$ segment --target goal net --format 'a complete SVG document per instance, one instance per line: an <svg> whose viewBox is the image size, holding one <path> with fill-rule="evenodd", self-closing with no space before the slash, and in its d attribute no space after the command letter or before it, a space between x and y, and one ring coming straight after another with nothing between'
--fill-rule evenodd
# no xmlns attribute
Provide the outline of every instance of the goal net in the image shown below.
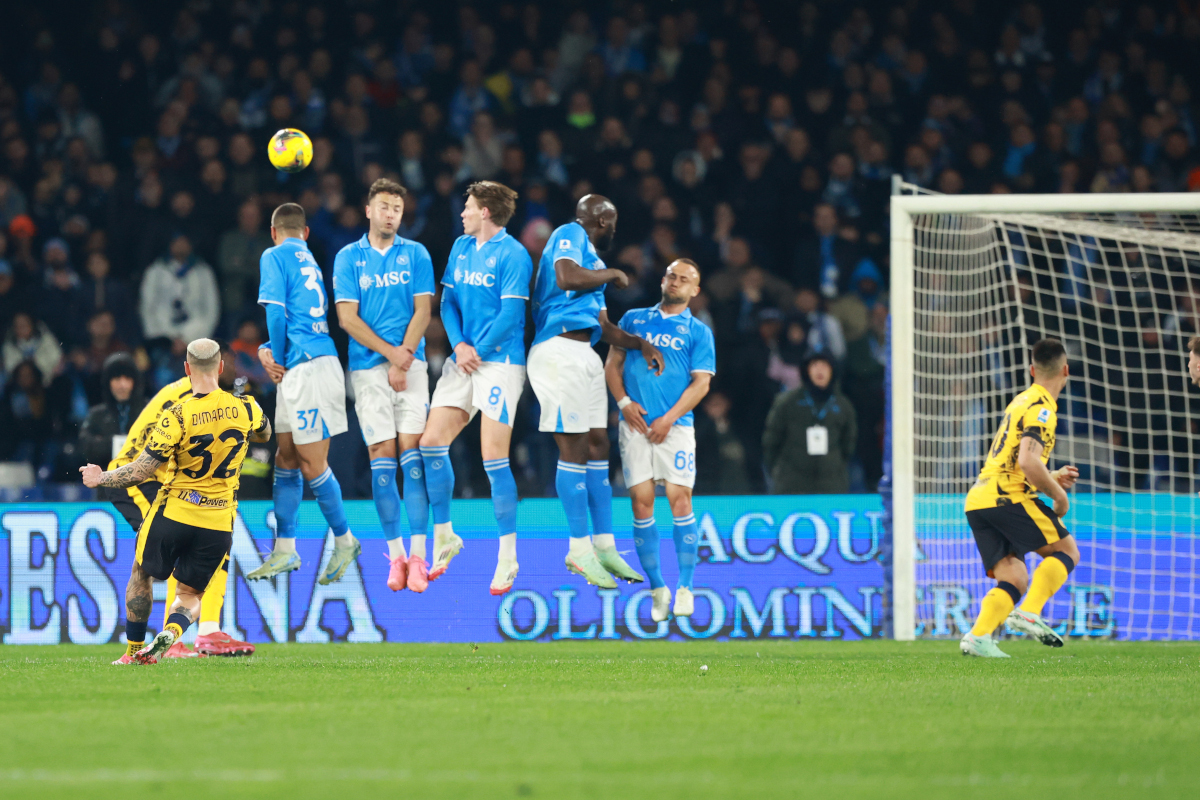
<svg viewBox="0 0 1200 800"><path fill-rule="evenodd" d="M1197 522L1200 455L1193 454L1200 429L1200 392L1187 380L1187 342L1197 332L1200 291L1200 196L1102 195L892 197L892 285L895 622L897 638L907 638L909 620L916 637L958 637L968 628L993 581L986 577L963 513L963 497L975 481L1008 401L1029 385L1029 350L1040 337L1057 336L1066 346L1072 379L1058 401L1059 424L1051 468L1073 463L1081 473L1064 523L1077 539L1082 560L1044 614L1065 636L1134 639L1200 639L1200 545ZM1029 555L1030 572L1041 558Z"/></svg>

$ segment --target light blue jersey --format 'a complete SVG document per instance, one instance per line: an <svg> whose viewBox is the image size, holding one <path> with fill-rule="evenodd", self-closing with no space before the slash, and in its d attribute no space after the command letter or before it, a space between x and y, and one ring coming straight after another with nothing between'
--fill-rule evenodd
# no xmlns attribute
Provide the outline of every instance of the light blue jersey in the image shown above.
<svg viewBox="0 0 1200 800"><path fill-rule="evenodd" d="M317 357L331 355L337 357L336 347L330 336L326 317L327 301L322 272L303 239L287 238L282 244L266 249L260 259L260 282L258 303L265 306L271 304L283 307L286 317L286 335L287 339L285 359L281 360L275 352L276 360L288 369Z"/></svg>
<svg viewBox="0 0 1200 800"><path fill-rule="evenodd" d="M686 309L679 314L664 316L657 304L651 308L632 309L625 313L619 323L621 329L646 340L655 345L663 354L665 366L661 377L648 370L646 362L640 351L627 350L623 374L626 391L630 397L646 410L648 424L667 413L678 401L692 380L692 372L715 374L715 343L712 331ZM689 411L674 424L689 427L693 426L693 414Z"/></svg>
<svg viewBox="0 0 1200 800"><path fill-rule="evenodd" d="M401 345L414 312L414 297L434 294L434 275L430 257L424 245L397 236L389 249L383 253L375 249L365 234L360 240L341 249L335 258L333 282L335 302L357 302L359 316L375 334L393 346ZM351 338L349 344L349 369L364 370L386 362L386 358ZM416 359L425 361L425 343L422 337L415 354Z"/></svg>
<svg viewBox="0 0 1200 800"><path fill-rule="evenodd" d="M491 330L501 319L501 306L504 299L528 300L533 263L525 248L502 229L479 248L473 236L465 235L458 238L451 251L442 283L445 288L442 305L453 304L461 318L463 340L475 347L482 361L525 365L524 327L524 310L513 322L502 322L507 330Z"/></svg>
<svg viewBox="0 0 1200 800"><path fill-rule="evenodd" d="M584 292L564 290L558 287L555 264L559 259L566 259L586 269L593 270L606 270L606 265L599 257L584 228L576 221L556 228L548 241L540 258L533 289L533 314L535 325L533 345L570 331L591 330L591 345L597 344L601 334L599 312L606 309L603 285Z"/></svg>

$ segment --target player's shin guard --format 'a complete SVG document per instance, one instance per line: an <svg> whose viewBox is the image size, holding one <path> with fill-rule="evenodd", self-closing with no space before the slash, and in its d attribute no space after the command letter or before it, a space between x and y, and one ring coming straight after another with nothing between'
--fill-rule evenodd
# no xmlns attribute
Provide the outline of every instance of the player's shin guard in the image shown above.
<svg viewBox="0 0 1200 800"><path fill-rule="evenodd" d="M500 536L517 533L516 519L518 500L517 487L510 466L508 457L482 462L491 485L493 506Z"/></svg>
<svg viewBox="0 0 1200 800"><path fill-rule="evenodd" d="M1021 610L1040 615L1047 601L1067 580L1075 565L1071 557L1063 553L1055 552L1045 559L1034 571L1028 593L1021 605Z"/></svg>
<svg viewBox="0 0 1200 800"><path fill-rule="evenodd" d="M586 539L588 535L588 499L586 469L584 465L559 460L557 465L556 482L556 491L563 505L568 522L569 534L572 540Z"/></svg>
<svg viewBox="0 0 1200 800"><path fill-rule="evenodd" d="M420 449L415 448L402 452L400 460L400 467L403 474L404 496L403 501L408 518L410 535L423 537L427 536L430 507L430 503L426 488L425 469Z"/></svg>
<svg viewBox="0 0 1200 800"><path fill-rule="evenodd" d="M309 484L316 498L321 511L327 523L332 530L335 536L345 535L349 529L344 510L340 485L331 469L328 466L324 472Z"/></svg>
<svg viewBox="0 0 1200 800"><path fill-rule="evenodd" d="M229 560L227 556L221 567L214 573L207 586L201 599L201 607L198 630L199 635L210 635L220 631L221 614L227 585Z"/></svg>
<svg viewBox="0 0 1200 800"><path fill-rule="evenodd" d="M655 518L653 516L646 519L635 519L633 523L633 534L636 551L642 567L646 572L652 589L657 589L665 586L660 563L659 548L660 540Z"/></svg>
<svg viewBox="0 0 1200 800"><path fill-rule="evenodd" d="M296 532L296 525L299 509L303 494L303 477L299 469L284 469L276 468L274 474L273 497L276 526L276 538L294 539Z"/></svg>
<svg viewBox="0 0 1200 800"><path fill-rule="evenodd" d="M421 447L419 451L425 467L425 483L434 523L438 525L451 522L450 505L455 483L453 468L449 456L449 445L438 447Z"/></svg>
<svg viewBox="0 0 1200 800"><path fill-rule="evenodd" d="M698 531L694 513L681 517L674 517L673 535L679 566L679 587L691 589L698 556Z"/></svg>
<svg viewBox="0 0 1200 800"><path fill-rule="evenodd" d="M397 460L390 458L377 458L370 461L372 477L372 496L385 538L390 542L401 537L401 521L400 498L395 479Z"/></svg>
<svg viewBox="0 0 1200 800"><path fill-rule="evenodd" d="M613 532L612 517L612 490L609 478L609 461L593 460L586 463L586 480L589 510L594 534L611 536Z"/></svg>
<svg viewBox="0 0 1200 800"><path fill-rule="evenodd" d="M981 602L981 607L979 615L971 631L974 636L990 636L995 629L1006 619L1015 606L1021 595L1014 585L1005 581L1001 581L987 593Z"/></svg>

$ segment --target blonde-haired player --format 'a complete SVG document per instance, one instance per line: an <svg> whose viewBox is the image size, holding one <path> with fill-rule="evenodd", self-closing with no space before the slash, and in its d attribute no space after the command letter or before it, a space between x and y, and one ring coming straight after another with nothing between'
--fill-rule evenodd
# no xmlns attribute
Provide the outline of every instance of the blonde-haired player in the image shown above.
<svg viewBox="0 0 1200 800"><path fill-rule="evenodd" d="M192 383L192 394L160 415L138 459L110 472L90 463L80 469L86 487L122 488L140 484L155 474L162 463L172 465L139 530L135 558L126 592L127 651L114 664L156 663L199 616L205 589L230 552L236 498L247 442L267 442L273 430L254 398L239 398L220 388L217 380L223 366L220 345L212 339L198 339L188 345L185 370ZM152 601L152 580L165 580L173 575L178 583L165 628L147 645L145 633Z"/></svg>
<svg viewBox="0 0 1200 800"><path fill-rule="evenodd" d="M959 647L965 656L1007 658L990 635L1003 622L1047 645L1061 647L1064 640L1039 616L1046 602L1065 582L1080 558L1074 539L1060 521L1070 508L1066 490L1074 485L1079 471L1071 465L1052 472L1046 467L1055 443L1058 398L1070 378L1065 348L1059 339L1045 338L1034 344L1030 372L1034 384L1010 402L978 479L965 500L966 515L987 573L999 583L984 596L974 627L962 639ZM1023 557L1033 551L1044 557L1030 581ZM1053 499L1053 510L1038 497L1039 490ZM1028 594L1019 608L1015 606L1028 587Z"/></svg>
<svg viewBox="0 0 1200 800"><path fill-rule="evenodd" d="M171 658L214 655L231 656L253 654L255 645L236 639L220 630L221 616L228 578L228 557L206 587L202 605L195 651L179 641L163 656ZM158 418L174 405L193 395L191 377L185 376L161 388L144 407L131 426L116 456L108 465L109 472L133 462L141 453ZM136 533L140 528L171 469L170 463L162 463L154 474L144 482L122 489L102 490L102 497L109 500ZM223 390L235 392L236 373L233 350L227 342L218 340L222 355L223 368L218 376L218 384ZM164 626L175 597L176 581L173 577L167 580L167 595L164 611Z"/></svg>

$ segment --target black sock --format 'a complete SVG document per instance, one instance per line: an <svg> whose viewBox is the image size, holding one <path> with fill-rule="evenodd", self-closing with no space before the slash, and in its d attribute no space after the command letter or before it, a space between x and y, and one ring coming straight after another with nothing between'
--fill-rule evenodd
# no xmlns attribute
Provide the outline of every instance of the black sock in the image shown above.
<svg viewBox="0 0 1200 800"><path fill-rule="evenodd" d="M1051 554L1050 558L1054 558L1060 561L1065 567L1068 575L1071 573L1076 565L1072 558L1064 553L1060 552L1055 552Z"/></svg>
<svg viewBox="0 0 1200 800"><path fill-rule="evenodd" d="M1008 593L1012 599L1015 606L1020 601L1022 593L1011 583L1004 581L999 581L996 587Z"/></svg>
<svg viewBox="0 0 1200 800"><path fill-rule="evenodd" d="M190 626L191 622L187 615L179 612L172 612L167 619L167 625L177 625L181 631L180 635Z"/></svg>
<svg viewBox="0 0 1200 800"><path fill-rule="evenodd" d="M126 627L126 637L128 642L144 642L146 635L147 621L139 621L127 620Z"/></svg>

